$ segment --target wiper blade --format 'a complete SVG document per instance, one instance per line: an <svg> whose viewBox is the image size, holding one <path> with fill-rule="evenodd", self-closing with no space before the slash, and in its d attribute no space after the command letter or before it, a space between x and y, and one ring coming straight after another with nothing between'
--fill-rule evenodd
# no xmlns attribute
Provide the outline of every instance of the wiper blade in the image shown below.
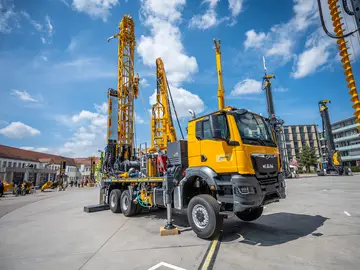
<svg viewBox="0 0 360 270"><path fill-rule="evenodd" d="M243 137L243 140L248 140L258 142L262 145L265 145L265 143L262 139L258 138L247 137Z"/></svg>

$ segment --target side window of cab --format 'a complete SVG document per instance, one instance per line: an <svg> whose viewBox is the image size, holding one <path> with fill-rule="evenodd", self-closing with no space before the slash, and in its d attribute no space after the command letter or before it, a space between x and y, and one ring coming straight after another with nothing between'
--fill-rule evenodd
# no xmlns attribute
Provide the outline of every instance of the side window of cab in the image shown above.
<svg viewBox="0 0 360 270"><path fill-rule="evenodd" d="M196 123L196 138L199 140L212 140L214 139L211 134L210 123L211 122L207 119L203 119L205 120L201 120ZM229 139L230 137L226 116L225 114L218 114L217 116L220 129L221 129L221 134L223 138Z"/></svg>

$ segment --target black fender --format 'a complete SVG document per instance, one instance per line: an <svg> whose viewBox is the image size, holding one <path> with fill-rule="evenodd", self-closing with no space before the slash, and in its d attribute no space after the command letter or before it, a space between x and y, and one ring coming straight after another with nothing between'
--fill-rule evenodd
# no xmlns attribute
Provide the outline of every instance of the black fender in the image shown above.
<svg viewBox="0 0 360 270"><path fill-rule="evenodd" d="M215 171L208 167L202 166L198 167L194 167L188 168L186 170L186 177L187 179L191 179L194 177L198 177L205 181L209 186L214 186L214 190L217 190L218 188L216 182L217 173Z"/></svg>

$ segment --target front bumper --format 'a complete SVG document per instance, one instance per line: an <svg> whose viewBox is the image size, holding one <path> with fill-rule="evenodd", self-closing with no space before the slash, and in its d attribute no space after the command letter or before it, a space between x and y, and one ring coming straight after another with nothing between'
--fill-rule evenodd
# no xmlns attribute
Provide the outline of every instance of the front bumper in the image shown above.
<svg viewBox="0 0 360 270"><path fill-rule="evenodd" d="M264 181L260 182L255 176L251 176L233 175L231 179L233 195L233 212L241 212L245 210L265 205L286 198L285 189L285 184L284 177L281 173L277 178L272 181Z"/></svg>

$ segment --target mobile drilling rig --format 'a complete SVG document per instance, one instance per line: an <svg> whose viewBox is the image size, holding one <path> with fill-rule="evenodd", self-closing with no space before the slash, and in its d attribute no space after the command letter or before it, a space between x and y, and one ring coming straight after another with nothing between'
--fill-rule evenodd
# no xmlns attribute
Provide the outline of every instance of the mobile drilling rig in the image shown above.
<svg viewBox="0 0 360 270"><path fill-rule="evenodd" d="M319 111L321 115L322 121L322 130L323 138L327 139L326 140L327 156L326 162L318 164L317 173L319 176L330 175L352 175L351 169L343 165L340 154L336 149L333 134L332 134L330 118L327 104L332 102L329 100L322 100L318 102L319 107Z"/></svg>
<svg viewBox="0 0 360 270"><path fill-rule="evenodd" d="M270 124L274 131L277 144L279 149L281 164L285 177L290 177L291 173L289 167L283 131L283 127L284 121L280 118L275 115L275 106L274 106L271 83L271 79L275 78L275 74L267 74L267 70L265 58L263 57L264 72L263 83L263 88L266 94L267 108L268 116Z"/></svg>
<svg viewBox="0 0 360 270"><path fill-rule="evenodd" d="M219 110L199 117L192 113L193 118L188 122L187 135L187 140L177 140L171 119L169 101L166 97L167 92L171 96L166 80L165 71L158 58L157 63L158 94L157 103L153 108L154 112L158 109L164 111L161 116L167 115L167 119L162 119L153 114L152 129L152 137L153 151L157 152L161 148L166 150L166 169L162 175L151 176L155 170L148 170L155 163L147 162L147 175L136 177L122 177L117 174L104 173L101 186L101 206L108 205L112 212L121 212L126 216L131 216L140 212L142 208L167 207L167 224L160 232L176 231L171 221L171 209L187 209L187 217L192 228L197 235L202 238L210 238L218 234L221 230L224 216L235 215L239 218L246 221L253 221L262 215L264 205L275 202L285 198L285 184L283 174L281 173L279 152L268 121L260 115L251 112L245 109L238 109L229 106L225 107L223 87L218 89L218 102ZM116 116L113 107L109 106L109 124L113 123ZM114 104L116 100L116 93L109 91L109 105ZM112 131L113 126L108 125L108 130ZM114 135L109 131L108 138ZM91 212L90 207L83 210ZM219 56L216 61L221 61Z"/></svg>
<svg viewBox="0 0 360 270"><path fill-rule="evenodd" d="M103 172L110 174L120 173L126 171L131 167L139 167L139 162L135 161L134 134L134 99L138 97L139 85L139 76L134 74L134 52L136 43L135 40L135 25L133 20L130 15L125 15L119 25L119 32L108 38L108 41L118 37L118 86L117 91L110 88L108 91L108 125L107 144L105 152L105 156L103 166Z"/></svg>

